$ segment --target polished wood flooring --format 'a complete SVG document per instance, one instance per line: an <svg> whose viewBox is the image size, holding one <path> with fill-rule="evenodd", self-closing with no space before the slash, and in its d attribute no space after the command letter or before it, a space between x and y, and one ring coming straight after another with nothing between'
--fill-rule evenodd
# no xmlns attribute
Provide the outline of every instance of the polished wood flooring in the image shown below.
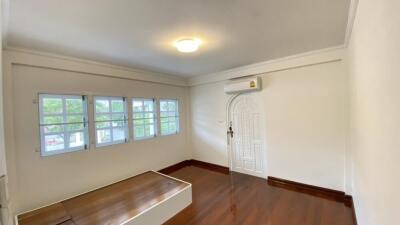
<svg viewBox="0 0 400 225"><path fill-rule="evenodd" d="M193 199L193 203L185 209L165 223L165 225L280 225L354 225L352 210L351 206L347 206L342 202L327 198L323 198L270 185L266 180L250 176L237 173L225 174L204 169L192 166L188 166L171 173L170 175L188 182L192 183Z"/></svg>
<svg viewBox="0 0 400 225"><path fill-rule="evenodd" d="M85 225L122 224L137 215L189 186L189 184L176 180L154 172L147 172L136 176L73 198L30 212L18 216L18 220L20 225L81 225Z"/></svg>

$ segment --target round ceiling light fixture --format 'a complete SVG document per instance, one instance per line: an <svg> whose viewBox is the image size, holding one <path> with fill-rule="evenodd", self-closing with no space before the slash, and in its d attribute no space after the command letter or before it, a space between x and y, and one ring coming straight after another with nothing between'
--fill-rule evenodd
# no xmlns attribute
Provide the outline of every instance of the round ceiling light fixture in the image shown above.
<svg viewBox="0 0 400 225"><path fill-rule="evenodd" d="M196 38L183 38L185 39L181 39L175 42L175 47L176 47L178 51L185 53L189 53L197 51L202 42L200 39Z"/></svg>

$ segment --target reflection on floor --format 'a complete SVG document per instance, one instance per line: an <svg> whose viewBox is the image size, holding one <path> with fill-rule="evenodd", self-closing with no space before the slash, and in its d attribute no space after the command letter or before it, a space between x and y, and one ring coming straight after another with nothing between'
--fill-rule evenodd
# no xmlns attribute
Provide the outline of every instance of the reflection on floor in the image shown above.
<svg viewBox="0 0 400 225"><path fill-rule="evenodd" d="M165 225L226 225L230 224L237 225L354 225L352 213L352 208L340 202L307 194L272 186L268 184L266 180L254 177L236 173L232 173L229 175L208 170L192 166L188 166L172 173L170 175L193 184L193 203L185 209L165 223Z"/></svg>

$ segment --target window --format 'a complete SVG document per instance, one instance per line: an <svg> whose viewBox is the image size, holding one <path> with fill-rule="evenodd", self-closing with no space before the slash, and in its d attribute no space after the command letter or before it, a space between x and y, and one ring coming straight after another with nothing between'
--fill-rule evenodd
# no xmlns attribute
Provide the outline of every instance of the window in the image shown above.
<svg viewBox="0 0 400 225"><path fill-rule="evenodd" d="M136 140L151 138L156 136L156 120L155 99L132 99L133 116L133 120L134 138Z"/></svg>
<svg viewBox="0 0 400 225"><path fill-rule="evenodd" d="M95 113L96 146L97 147L107 146L109 145L127 142L128 137L127 118L127 110L125 98L121 97L106 97L94 96Z"/></svg>
<svg viewBox="0 0 400 225"><path fill-rule="evenodd" d="M87 105L85 96L73 95L61 95L39 94L39 104L40 126L41 154L45 156L87 149L88 138Z"/></svg>
<svg viewBox="0 0 400 225"><path fill-rule="evenodd" d="M160 127L161 135L177 134L179 131L179 120L178 101L176 100L167 99L164 99L160 100Z"/></svg>

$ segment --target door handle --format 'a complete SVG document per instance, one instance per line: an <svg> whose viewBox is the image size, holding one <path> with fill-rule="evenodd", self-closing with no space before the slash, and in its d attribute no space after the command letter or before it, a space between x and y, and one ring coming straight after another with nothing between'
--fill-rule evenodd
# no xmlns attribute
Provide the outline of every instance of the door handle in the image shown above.
<svg viewBox="0 0 400 225"><path fill-rule="evenodd" d="M227 132L227 141L228 145L230 145L230 141L233 137L234 131L233 133L232 123L231 121L228 129Z"/></svg>
<svg viewBox="0 0 400 225"><path fill-rule="evenodd" d="M234 132L233 131L232 126L230 126L227 132L228 136L230 133L231 138L233 138L233 137Z"/></svg>

